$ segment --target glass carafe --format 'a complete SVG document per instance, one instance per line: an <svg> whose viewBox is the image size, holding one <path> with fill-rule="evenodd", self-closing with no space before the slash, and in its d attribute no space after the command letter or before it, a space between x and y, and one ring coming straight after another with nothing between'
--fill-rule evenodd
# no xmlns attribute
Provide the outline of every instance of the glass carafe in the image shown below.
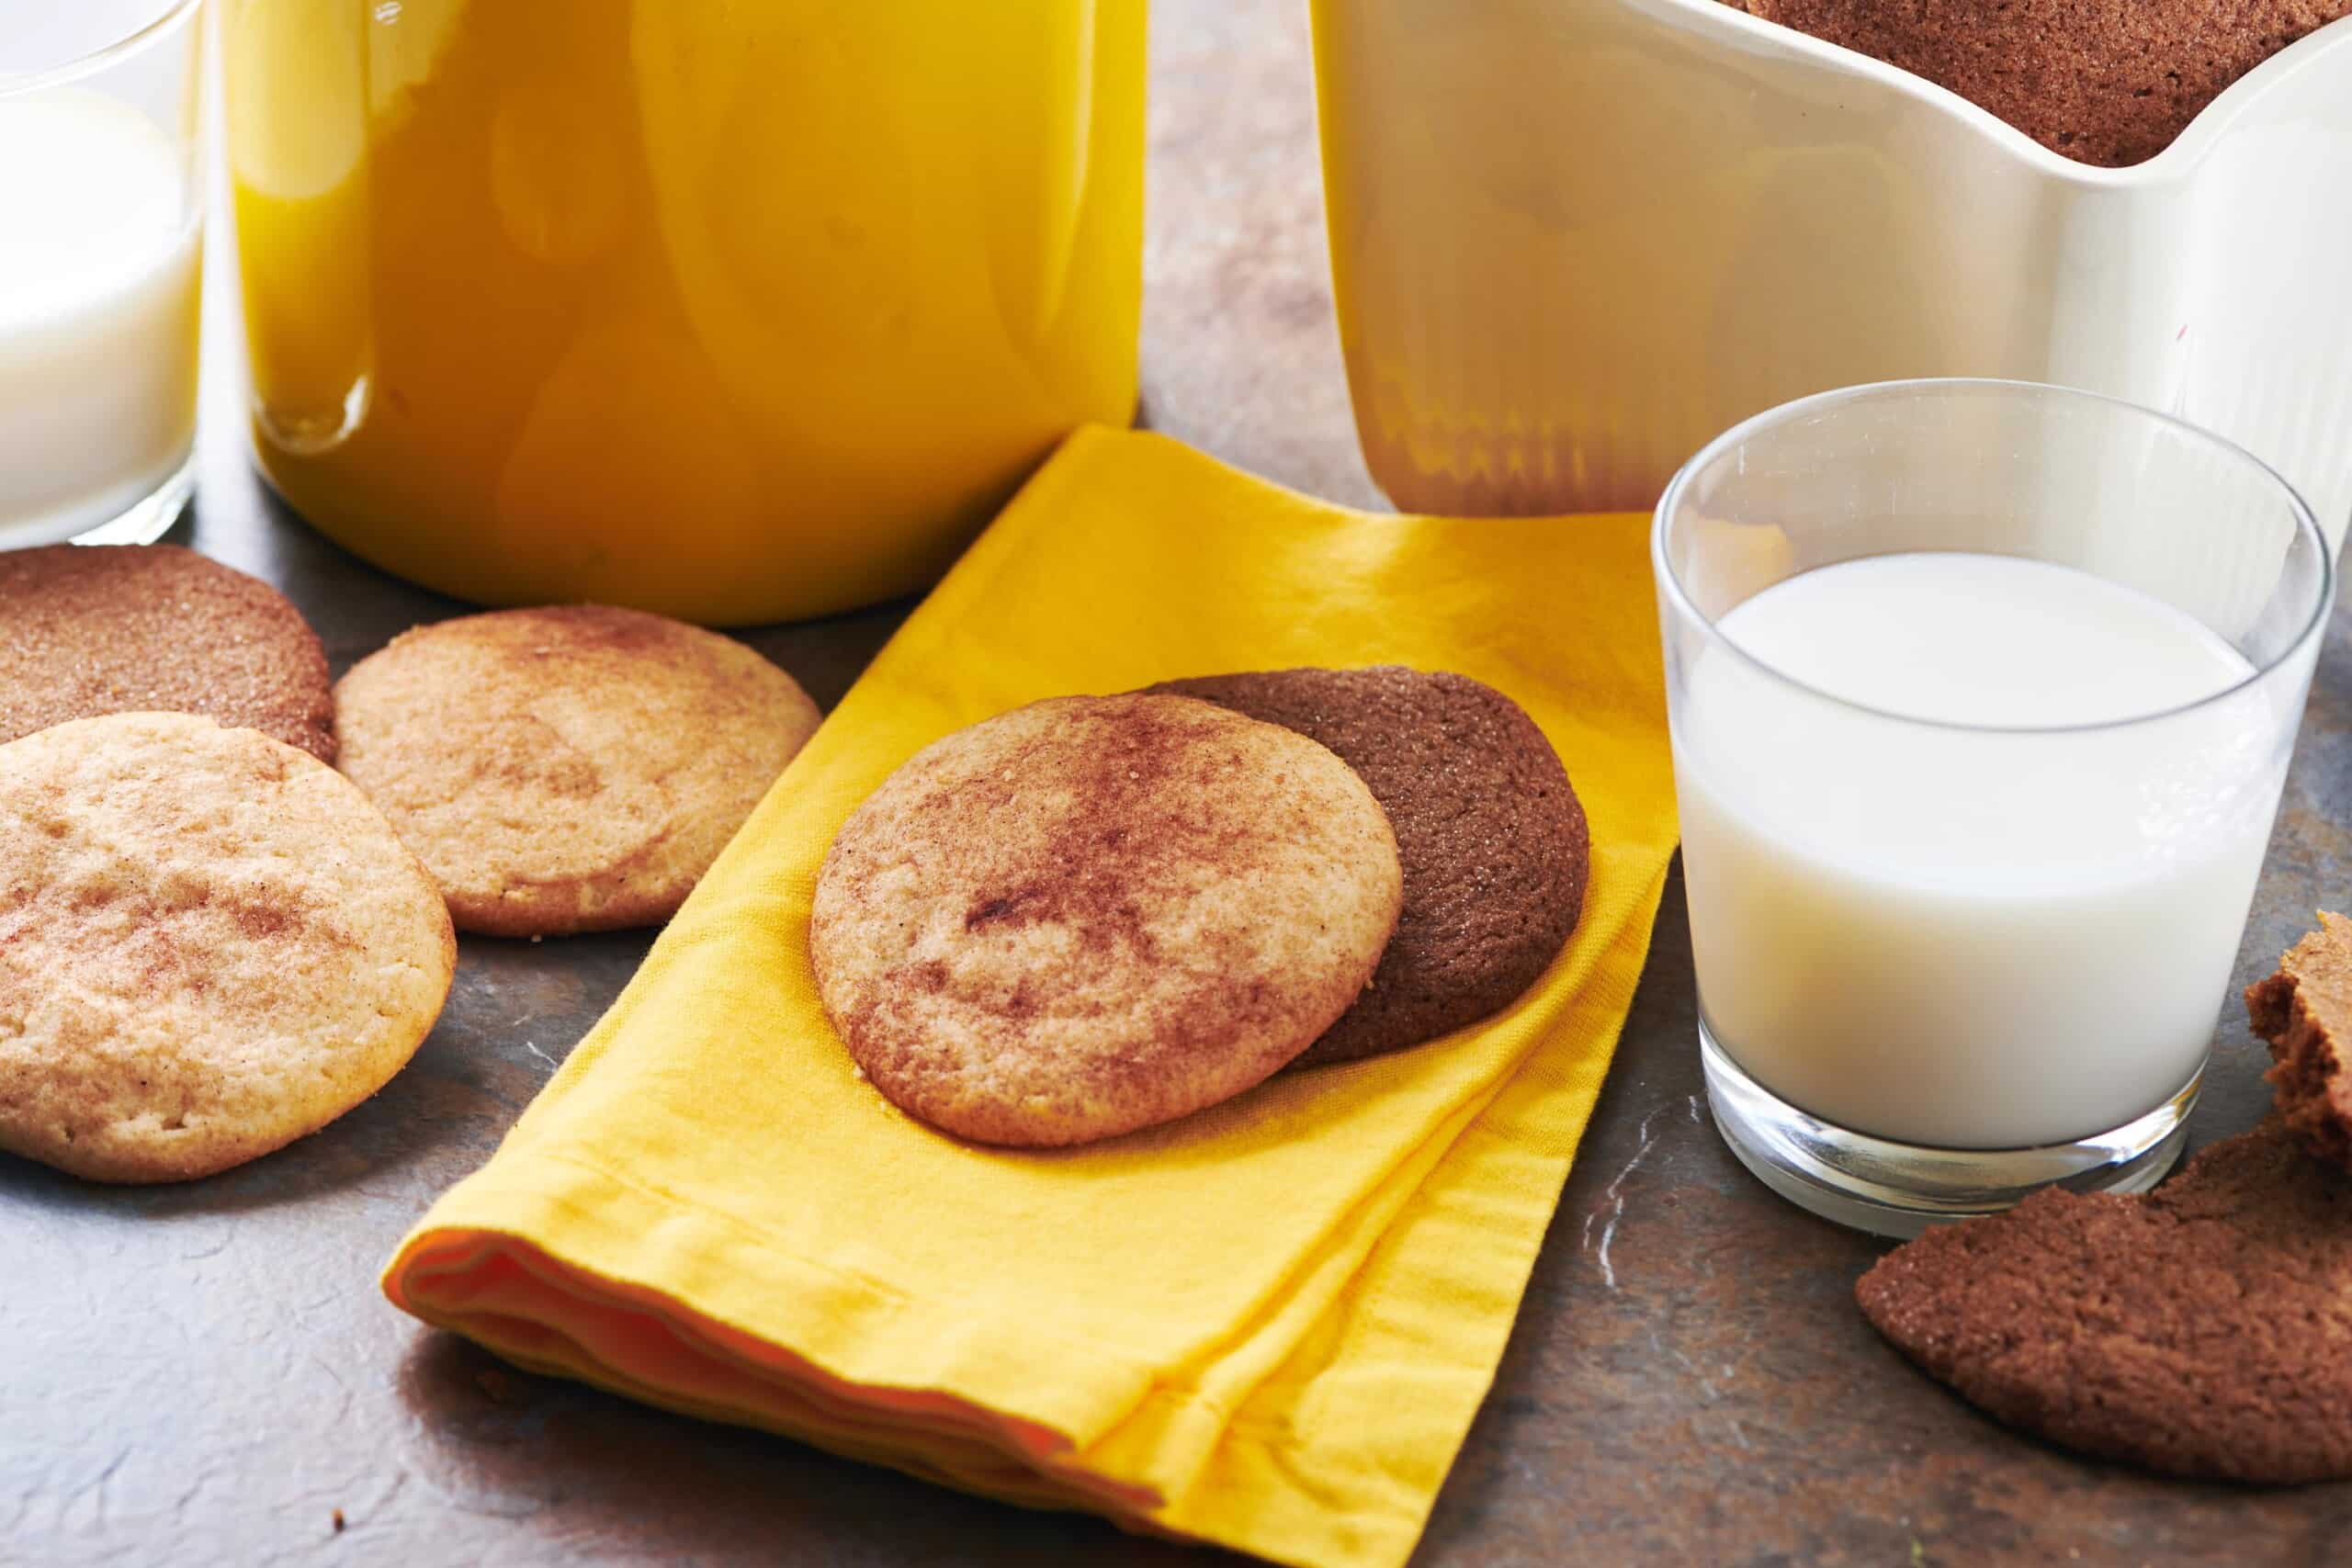
<svg viewBox="0 0 2352 1568"><path fill-rule="evenodd" d="M1064 433L1084 421L1126 422L1136 402L1143 143L1144 0L226 0L221 12L230 163L250 357L254 448L268 479L312 524L380 567L482 603L603 600L723 625L811 615L889 598L933 579Z"/></svg>

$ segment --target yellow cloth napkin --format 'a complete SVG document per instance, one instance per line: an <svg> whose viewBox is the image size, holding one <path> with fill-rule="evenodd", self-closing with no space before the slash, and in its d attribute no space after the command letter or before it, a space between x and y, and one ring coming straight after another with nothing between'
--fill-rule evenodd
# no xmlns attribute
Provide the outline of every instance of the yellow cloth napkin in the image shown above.
<svg viewBox="0 0 2352 1568"><path fill-rule="evenodd" d="M1312 1568L1404 1562L1492 1375L1636 985L1677 831L1643 518L1471 521L1364 515L1297 497L1152 434L1085 431L1069 441L908 622L791 767L489 1164L441 1199L402 1245L383 1279L392 1302L526 1365L696 1415L770 1427L841 1452L1021 1503L1074 1506ZM1515 696L1560 750L1589 816L1594 860L1582 922L1565 954L1520 1004L1483 1025L1398 1056L1290 1075L1182 1122L1090 1148L1044 1155L967 1147L905 1119L856 1076L814 998L804 940L814 876L838 824L896 765L947 731L1034 699L1232 670L1383 662L1464 671Z"/></svg>

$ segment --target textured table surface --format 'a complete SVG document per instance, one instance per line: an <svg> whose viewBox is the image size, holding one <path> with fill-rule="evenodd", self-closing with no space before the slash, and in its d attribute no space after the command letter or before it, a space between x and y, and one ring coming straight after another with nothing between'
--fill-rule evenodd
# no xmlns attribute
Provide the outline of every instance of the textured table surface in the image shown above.
<svg viewBox="0 0 2352 1568"><path fill-rule="evenodd" d="M445 1017L407 1073L327 1134L228 1176L188 1187L112 1191L0 1157L0 1563L1031 1562L1048 1553L1121 1563L1208 1562L1215 1554L1124 1537L1101 1522L989 1505L759 1434L695 1423L519 1372L386 1306L375 1276L391 1244L436 1193L476 1166L642 955L640 938L527 945L469 940ZM2352 1487L2265 1493L2155 1481L2010 1437L1917 1375L1866 1328L1849 1289L1878 1247L1780 1204L1737 1168L1701 1114L1690 947L1678 877L1620 1055L1533 1278L1498 1382L1434 1514L1420 1562L1490 1565L1645 1560L1738 1562L2335 1562L2352 1560ZM1315 493L1376 504L1352 441L1323 260L1304 0L1156 0L1146 384L1148 420L1227 458ZM200 503L177 537L283 585L322 631L338 671L403 627L456 608L369 570L310 533L262 491L246 466L230 379L211 378ZM2352 644L2333 629L2239 972L2255 978L2352 876ZM825 704L837 700L902 609L753 636ZM2250 1126L2263 1108L2258 1054L2233 1003L2220 1009L2218 1063L2194 1132L2201 1142Z"/></svg>

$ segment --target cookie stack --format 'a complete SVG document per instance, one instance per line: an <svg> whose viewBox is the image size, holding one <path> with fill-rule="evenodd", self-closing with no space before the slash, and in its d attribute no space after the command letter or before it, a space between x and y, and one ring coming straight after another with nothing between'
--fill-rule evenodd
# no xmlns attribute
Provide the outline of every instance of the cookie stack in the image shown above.
<svg viewBox="0 0 2352 1568"><path fill-rule="evenodd" d="M375 1092L406 1064L436 1019L455 971L455 937L433 881L363 794L331 767L336 752L327 662L317 637L290 604L257 581L173 546L85 549L63 546L0 556L0 1147L96 1180L142 1182L198 1178L242 1163L316 1130Z"/></svg>
<svg viewBox="0 0 2352 1568"><path fill-rule="evenodd" d="M455 930L536 937L659 922L672 913L818 722L817 708L789 676L733 640L648 615L585 606L475 615L408 633L332 686L321 641L293 605L262 582L176 547L57 547L0 557L0 1147L94 1179L138 1183L220 1172L316 1130L374 1093L405 1065L435 1024L455 974Z"/></svg>
<svg viewBox="0 0 2352 1568"><path fill-rule="evenodd" d="M1509 1006L1552 962L1580 914L1589 854L1586 821L1559 760L1530 718L1499 692L1457 675L1391 669L1295 670L1177 682L1125 696L1054 698L988 720L933 743L892 774L843 824L821 869L811 910L809 953L823 1006L863 1075L900 1109L946 1133L997 1145L1048 1147L1089 1142L1161 1123L1231 1099L1288 1066L1351 1060L1421 1043Z"/></svg>
<svg viewBox="0 0 2352 1568"><path fill-rule="evenodd" d="M1925 1370L1997 1418L2076 1450L2185 1476L2278 1484L2352 1478L2352 922L2324 913L2323 927L2284 955L2278 973L2246 992L2252 1025L2272 1046L2276 1113L2252 1131L2205 1148L2155 1192L2138 1196L2041 1191L2010 1212L1931 1231L1884 1257L1858 1283L1858 1302L1882 1334Z"/></svg>

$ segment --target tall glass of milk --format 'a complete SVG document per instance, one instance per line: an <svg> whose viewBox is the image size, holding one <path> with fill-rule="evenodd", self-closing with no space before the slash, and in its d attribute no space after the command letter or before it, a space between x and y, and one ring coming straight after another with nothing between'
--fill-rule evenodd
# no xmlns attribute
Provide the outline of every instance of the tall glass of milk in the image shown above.
<svg viewBox="0 0 2352 1568"><path fill-rule="evenodd" d="M169 528L188 496L197 391L201 198L198 97L201 0L0 0L0 548L75 540L142 543Z"/></svg>
<svg viewBox="0 0 2352 1568"><path fill-rule="evenodd" d="M1917 381L1834 391L1770 412L1721 436L1683 468L1661 499L1653 536L1706 1077L1716 1124L1743 1163L1781 1193L1833 1219L1889 1234L2008 1205L2044 1183L2131 1191L2153 1184L2174 1161L2216 1032L2335 589L2330 553L2308 507L2278 475L2242 449L2164 415L2086 393L2002 381Z"/></svg>

